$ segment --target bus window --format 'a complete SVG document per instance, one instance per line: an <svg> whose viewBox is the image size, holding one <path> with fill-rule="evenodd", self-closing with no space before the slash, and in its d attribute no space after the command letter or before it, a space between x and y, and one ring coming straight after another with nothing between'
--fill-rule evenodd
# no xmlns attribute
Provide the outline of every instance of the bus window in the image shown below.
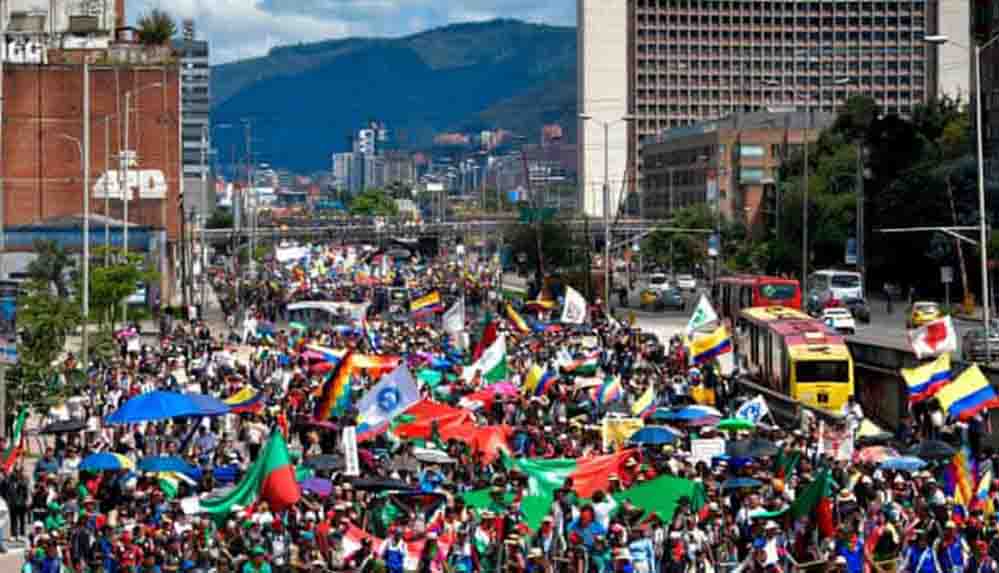
<svg viewBox="0 0 999 573"><path fill-rule="evenodd" d="M849 365L848 361L840 360L820 360L818 361L801 361L796 364L796 379L798 383L849 383Z"/></svg>
<svg viewBox="0 0 999 573"><path fill-rule="evenodd" d="M739 288L739 309L748 308L753 308L753 287L749 286L743 286Z"/></svg>
<svg viewBox="0 0 999 573"><path fill-rule="evenodd" d="M753 365L758 364L759 358L759 349L758 345L760 340L760 327L751 324L751 361Z"/></svg>
<svg viewBox="0 0 999 573"><path fill-rule="evenodd" d="M773 371L772 366L772 354L771 350L773 345L773 340L774 334L770 332L767 332L765 338L764 355L763 364L764 362L763 372L764 378L771 387L779 388L779 381L775 380L772 375Z"/></svg>

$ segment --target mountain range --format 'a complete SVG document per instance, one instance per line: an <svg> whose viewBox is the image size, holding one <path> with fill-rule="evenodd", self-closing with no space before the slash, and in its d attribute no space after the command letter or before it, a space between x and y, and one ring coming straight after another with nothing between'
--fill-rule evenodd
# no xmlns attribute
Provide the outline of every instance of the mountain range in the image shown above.
<svg viewBox="0 0 999 573"><path fill-rule="evenodd" d="M503 128L536 143L544 123L561 123L567 140L575 141L576 91L576 32L574 28L531 24L513 20L494 20L489 22L456 24L400 38L352 38L274 48L265 56L212 67L213 123L236 125L249 118L252 128L252 149L255 160L302 173L329 168L331 153L350 150L350 135L374 120L386 123L393 145L408 149L430 148L434 134L453 131L472 132ZM245 154L243 129L216 129L216 144L227 163L232 148L239 157Z"/></svg>

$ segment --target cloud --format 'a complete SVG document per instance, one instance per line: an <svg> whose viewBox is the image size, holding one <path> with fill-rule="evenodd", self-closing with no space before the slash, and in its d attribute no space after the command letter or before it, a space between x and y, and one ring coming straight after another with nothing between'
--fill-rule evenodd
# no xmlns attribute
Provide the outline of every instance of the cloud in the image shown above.
<svg viewBox="0 0 999 573"><path fill-rule="evenodd" d="M457 22L481 21L496 18L516 18L533 22L566 25L575 24L575 0L203 0L134 0L128 3L131 22L148 9L162 7L179 19L194 18L199 37L210 39L213 62L219 63L263 55L274 46L354 36L401 36Z"/></svg>

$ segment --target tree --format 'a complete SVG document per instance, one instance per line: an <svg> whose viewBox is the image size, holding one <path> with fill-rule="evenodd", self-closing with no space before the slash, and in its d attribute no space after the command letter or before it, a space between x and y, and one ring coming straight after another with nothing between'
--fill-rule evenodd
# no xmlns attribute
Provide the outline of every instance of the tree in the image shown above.
<svg viewBox="0 0 999 573"><path fill-rule="evenodd" d="M354 197L350 203L349 210L352 215L367 216L393 216L397 214L398 210L395 201L387 194L384 191L376 189L368 189Z"/></svg>
<svg viewBox="0 0 999 573"><path fill-rule="evenodd" d="M234 225L234 217L232 213L226 210L216 209L206 223L206 227L209 229L231 229Z"/></svg>
<svg viewBox="0 0 999 573"><path fill-rule="evenodd" d="M167 43L177 32L177 27L175 22L171 16L165 11L154 7L150 12L142 15L138 21L138 37L141 43L147 46L161 46Z"/></svg>
<svg viewBox="0 0 999 573"><path fill-rule="evenodd" d="M399 181L393 181L386 185L384 192L394 199L412 199L413 195L411 187Z"/></svg>
<svg viewBox="0 0 999 573"><path fill-rule="evenodd" d="M74 261L61 245L52 240L34 240L33 246L36 257L27 267L28 275L31 279L53 290L61 298L65 299L69 296L67 284L67 280L71 271L75 265Z"/></svg>
<svg viewBox="0 0 999 573"><path fill-rule="evenodd" d="M20 377L18 382L26 386L20 389L12 387L12 392L26 394L29 385L47 382L54 372L52 365L64 350L67 335L79 325L81 317L76 300L60 296L54 293L48 283L32 279L25 284L18 299L18 326L21 336L18 347ZM32 391L32 396L38 392Z"/></svg>
<svg viewBox="0 0 999 573"><path fill-rule="evenodd" d="M102 262L92 265L90 276L90 308L92 317L100 324L113 330L122 302L135 291L138 283L153 284L157 279L157 273L146 269L141 255L129 253L126 258L124 251L113 249L106 258L102 252L95 257L95 261L111 261L106 265Z"/></svg>
<svg viewBox="0 0 999 573"><path fill-rule="evenodd" d="M580 267L585 258L585 251L589 250L588 241L575 239L568 226L556 219L541 224L542 245L546 274L553 274L563 270ZM534 270L537 266L537 238L535 226L531 224L525 224L519 223L510 227L504 232L504 236L514 253L524 253L527 257L527 267Z"/></svg>

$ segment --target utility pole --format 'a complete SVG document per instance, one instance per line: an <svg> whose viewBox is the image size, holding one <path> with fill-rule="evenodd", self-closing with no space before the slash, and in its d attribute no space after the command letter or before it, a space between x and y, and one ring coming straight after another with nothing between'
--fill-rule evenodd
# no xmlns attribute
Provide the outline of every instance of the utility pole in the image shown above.
<svg viewBox="0 0 999 573"><path fill-rule="evenodd" d="M82 293L83 314L81 356L84 369L89 369L89 336L90 256L90 170L89 164L91 152L90 145L90 114L91 102L89 68L89 64L85 55L83 65L83 126L81 159L83 172L83 277Z"/></svg>
<svg viewBox="0 0 999 573"><path fill-rule="evenodd" d="M205 233L209 216L208 211L208 200L209 194L208 190L207 163L208 125L204 124L202 127L201 146L201 177L202 189L200 226L201 232L200 236L201 244L201 267L200 300L201 304L199 318L204 319L205 314L207 307L207 247Z"/></svg>
<svg viewBox="0 0 999 573"><path fill-rule="evenodd" d="M867 285L866 276L865 245L865 200L864 177L863 145L862 141L858 141L856 145L857 157L857 194L856 217L856 249L857 247L856 259L857 269L861 276L862 290L862 294L866 296Z"/></svg>
<svg viewBox="0 0 999 573"><path fill-rule="evenodd" d="M803 164L803 176L802 180L803 192L802 218L803 222L802 257L802 269L801 288L803 296L803 300L807 301L809 297L807 283L808 278L809 252L808 227L809 203L809 170L808 147L810 132L809 134L812 123L812 108L809 106L806 113L808 114L806 128L804 131ZM807 302L804 303L807 307Z"/></svg>
<svg viewBox="0 0 999 573"><path fill-rule="evenodd" d="M111 115L107 115L103 117L104 125L104 141L105 145L104 156L104 214L105 218L104 231L104 244L105 248L104 263L106 267L110 264L110 249L111 245L110 234L110 221L111 217L110 208L109 185L110 141L110 125Z"/></svg>

